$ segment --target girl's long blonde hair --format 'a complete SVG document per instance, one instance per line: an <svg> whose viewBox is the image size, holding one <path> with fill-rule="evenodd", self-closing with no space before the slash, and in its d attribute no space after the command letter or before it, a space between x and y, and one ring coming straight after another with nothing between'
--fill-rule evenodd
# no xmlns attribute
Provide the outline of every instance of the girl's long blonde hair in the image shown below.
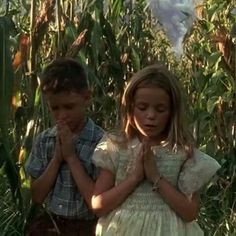
<svg viewBox="0 0 236 236"><path fill-rule="evenodd" d="M163 89L167 92L170 97L170 104L171 108L170 115L170 120L169 124L167 128L168 136L168 142L172 148L180 148L185 150L188 156L192 156L194 141L193 137L188 130L184 121L184 113L182 97L181 93L181 89L178 81L174 75L163 65L153 64L155 65L148 66L139 71L135 74L133 76L126 86L122 99L121 110L122 125L122 129L127 139L131 139L137 136L137 130L135 126L132 121L133 112L134 106L134 96L137 88L144 87L156 86Z"/></svg>

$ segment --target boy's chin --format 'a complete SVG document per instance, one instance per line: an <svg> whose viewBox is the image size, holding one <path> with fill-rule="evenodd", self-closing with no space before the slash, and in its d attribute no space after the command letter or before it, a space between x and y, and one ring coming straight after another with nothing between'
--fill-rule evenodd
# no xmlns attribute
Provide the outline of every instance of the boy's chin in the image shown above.
<svg viewBox="0 0 236 236"><path fill-rule="evenodd" d="M79 133L81 130L82 129L78 126L72 126L74 127L69 126L70 131L75 134Z"/></svg>
<svg viewBox="0 0 236 236"><path fill-rule="evenodd" d="M70 131L73 133L75 133L77 131L77 127L73 127L69 126Z"/></svg>
<svg viewBox="0 0 236 236"><path fill-rule="evenodd" d="M77 124L72 125L74 124L68 124L68 126L72 133L76 134L80 133L83 128L85 124L86 123L75 123Z"/></svg>

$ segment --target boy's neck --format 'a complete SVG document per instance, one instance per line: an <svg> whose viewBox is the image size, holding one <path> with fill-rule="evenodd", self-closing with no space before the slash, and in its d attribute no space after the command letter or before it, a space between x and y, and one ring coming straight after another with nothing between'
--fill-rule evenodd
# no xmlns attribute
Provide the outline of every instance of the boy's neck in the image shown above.
<svg viewBox="0 0 236 236"><path fill-rule="evenodd" d="M72 134L79 135L85 126L87 122L88 118L86 117L85 116L82 123L81 121L80 125L79 123L75 130L71 131L74 133Z"/></svg>

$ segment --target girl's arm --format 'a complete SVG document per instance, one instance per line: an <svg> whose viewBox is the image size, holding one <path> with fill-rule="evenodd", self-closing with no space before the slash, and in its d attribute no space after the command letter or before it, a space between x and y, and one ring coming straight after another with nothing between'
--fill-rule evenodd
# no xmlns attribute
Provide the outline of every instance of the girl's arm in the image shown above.
<svg viewBox="0 0 236 236"><path fill-rule="evenodd" d="M109 170L101 169L100 174L96 182L95 187L94 194L92 198L92 208L95 214L100 217L108 213L119 206L120 204L124 202L131 192L135 189L137 185L144 177L143 162L143 157L141 152L137 159L133 170L124 181L115 186L115 175L111 172Z"/></svg>
<svg viewBox="0 0 236 236"><path fill-rule="evenodd" d="M199 197L197 193L192 194L192 196L188 197L178 190L173 186L163 177L160 180L160 174L157 166L155 160L155 158L148 144L145 144L144 147L145 151L144 160L144 165L145 175L148 180L154 184L159 178L158 185L158 190L157 190L162 197L165 202L178 214L181 218L187 222L193 221L197 217L198 213L199 205Z"/></svg>
<svg viewBox="0 0 236 236"><path fill-rule="evenodd" d="M159 182L159 186L158 191L159 193L167 204L181 217L184 221L189 222L193 221L197 217L199 209L199 195L198 193L194 193L191 197L188 197L174 187L164 178L162 178Z"/></svg>
<svg viewBox="0 0 236 236"><path fill-rule="evenodd" d="M139 181L138 179L131 175L122 182L116 186L114 186L115 180L115 176L110 171L102 169L98 178L96 182L94 193L92 199L92 209L96 215L100 217L108 213L112 210L118 207L129 195L135 188Z"/></svg>

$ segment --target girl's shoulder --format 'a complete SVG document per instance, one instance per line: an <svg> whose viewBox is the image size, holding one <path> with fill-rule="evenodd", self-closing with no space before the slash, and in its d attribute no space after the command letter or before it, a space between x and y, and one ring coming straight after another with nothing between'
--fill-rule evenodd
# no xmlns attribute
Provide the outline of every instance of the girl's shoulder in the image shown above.
<svg viewBox="0 0 236 236"><path fill-rule="evenodd" d="M107 131L104 135L102 139L101 138L101 142L105 142L108 147L119 148L123 148L127 146L127 139L124 133L115 131Z"/></svg>
<svg viewBox="0 0 236 236"><path fill-rule="evenodd" d="M179 182L178 182L180 190L184 193L189 194L199 190L201 187L210 181L217 171L221 167L219 163L213 158L207 154L197 149L194 149L193 157L187 159L187 160L184 164L183 168L181 171L179 178Z"/></svg>
<svg viewBox="0 0 236 236"><path fill-rule="evenodd" d="M99 167L105 169L106 169L115 174L117 170L120 157L120 151L125 139L124 138L124 137L114 132L105 132L102 138L99 143L96 147L92 158L94 164Z"/></svg>
<svg viewBox="0 0 236 236"><path fill-rule="evenodd" d="M212 157L207 154L203 152L198 149L194 149L193 156L194 157L190 158L189 159L186 163L186 165L192 168L199 169L199 168L204 169L219 169L220 167L219 163Z"/></svg>

